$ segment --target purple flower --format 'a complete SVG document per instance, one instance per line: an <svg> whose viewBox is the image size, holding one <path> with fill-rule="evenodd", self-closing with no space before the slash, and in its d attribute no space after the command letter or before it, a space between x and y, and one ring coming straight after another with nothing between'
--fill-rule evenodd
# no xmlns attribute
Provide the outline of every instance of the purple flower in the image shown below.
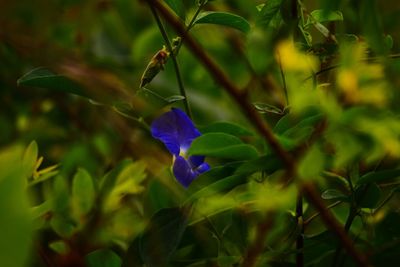
<svg viewBox="0 0 400 267"><path fill-rule="evenodd" d="M162 141L173 156L173 173L176 178L184 187L188 187L193 180L202 173L209 171L210 167L204 160L205 156L191 156L187 157L186 153L194 139L200 136L201 134L196 128L188 116L182 111L176 108L172 108L172 110L165 113L155 120L153 122L151 126L151 132L153 137Z"/></svg>

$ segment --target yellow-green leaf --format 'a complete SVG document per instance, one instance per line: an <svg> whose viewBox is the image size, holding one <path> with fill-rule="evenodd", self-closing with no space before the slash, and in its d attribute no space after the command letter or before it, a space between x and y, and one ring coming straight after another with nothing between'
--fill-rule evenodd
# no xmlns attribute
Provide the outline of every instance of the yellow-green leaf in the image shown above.
<svg viewBox="0 0 400 267"><path fill-rule="evenodd" d="M195 22L197 24L214 24L226 26L233 28L234 28L243 32L246 33L250 31L250 25L248 21L242 17L237 15L225 12L202 12L198 17Z"/></svg>
<svg viewBox="0 0 400 267"><path fill-rule="evenodd" d="M83 169L79 169L75 175L73 179L72 188L72 205L73 213L75 217L78 221L83 219L90 211L93 207L96 194L92 177L90 175L87 171Z"/></svg>

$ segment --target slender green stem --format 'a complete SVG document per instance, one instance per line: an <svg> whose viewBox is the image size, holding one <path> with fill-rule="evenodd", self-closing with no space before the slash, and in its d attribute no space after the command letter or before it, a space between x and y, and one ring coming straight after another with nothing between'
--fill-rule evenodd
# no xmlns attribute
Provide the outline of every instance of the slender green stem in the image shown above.
<svg viewBox="0 0 400 267"><path fill-rule="evenodd" d="M219 242L221 247L227 255L231 255L230 254L223 241L223 237L219 232L218 230L206 214L205 216L206 222L210 225L211 229L210 229L214 234Z"/></svg>
<svg viewBox="0 0 400 267"><path fill-rule="evenodd" d="M202 9L206 3L206 1L202 1L198 7L196 11L186 28L186 33L188 33L192 28L195 24L195 22ZM183 41L182 39L175 51L175 56L177 56L181 47L183 43ZM183 38L182 36L181 38Z"/></svg>
<svg viewBox="0 0 400 267"><path fill-rule="evenodd" d="M150 126L144 121L142 117L140 117L138 118L127 114L121 111L114 107L113 110L119 114L124 117L132 120L139 124L142 128L149 132L150 132Z"/></svg>
<svg viewBox="0 0 400 267"><path fill-rule="evenodd" d="M390 201L390 200L394 195L397 192L394 190L392 190L386 198L374 209L373 213L376 214L376 212L380 210L385 204L386 206L386 203Z"/></svg>
<svg viewBox="0 0 400 267"><path fill-rule="evenodd" d="M194 26L195 22L203 7L205 6L206 2L207 1L202 1L199 5L195 13L192 18L187 27L187 32Z"/></svg>
<svg viewBox="0 0 400 267"><path fill-rule="evenodd" d="M349 178L348 176L348 181L351 193L351 200L349 209L349 213L346 220L344 227L344 232L348 233L354 220L357 215L358 210L356 201L355 196L355 191L352 180L353 178L357 178L358 180L359 174L358 166L357 164L351 168ZM339 243L336 249L333 260L331 266L334 267L338 265L340 266L342 262L343 264L344 259L344 255L342 255L342 247Z"/></svg>
<svg viewBox="0 0 400 267"><path fill-rule="evenodd" d="M192 118L192 114L186 92L183 84L183 80L181 76L179 66L176 58L176 54L172 52L172 46L167 34L167 33L156 10L152 4L149 0L147 2L153 15L155 19L159 29L166 44L168 51L170 51L177 80L180 92L180 94L184 97L183 101L186 112L189 117Z"/></svg>

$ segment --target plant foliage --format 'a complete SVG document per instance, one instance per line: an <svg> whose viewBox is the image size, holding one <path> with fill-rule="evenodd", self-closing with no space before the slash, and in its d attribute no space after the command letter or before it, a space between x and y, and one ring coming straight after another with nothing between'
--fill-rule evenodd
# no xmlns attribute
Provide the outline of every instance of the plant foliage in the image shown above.
<svg viewBox="0 0 400 267"><path fill-rule="evenodd" d="M78 266L98 267L169 266L299 266L400 266L400 204L399 200L400 184L399 33L398 4L394 1L265 0L261 1L180 0L22 1L1 2L0 55L1 110L0 115L0 266L15 267Z"/></svg>

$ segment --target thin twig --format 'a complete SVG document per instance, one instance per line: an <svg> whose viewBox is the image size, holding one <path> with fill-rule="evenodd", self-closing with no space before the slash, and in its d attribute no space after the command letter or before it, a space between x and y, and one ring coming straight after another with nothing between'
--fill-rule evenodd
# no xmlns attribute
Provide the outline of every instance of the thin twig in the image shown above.
<svg viewBox="0 0 400 267"><path fill-rule="evenodd" d="M171 51L173 51L171 43L167 35L167 33L158 15L156 10L153 5L154 1L148 0L147 1L147 2L154 17L161 33L166 44L168 51L170 51L177 80L180 92L180 94L184 97L183 101L185 108L186 112L190 118L192 118L192 114L186 92L183 84L183 80L181 76L179 66L176 58L176 54Z"/></svg>

